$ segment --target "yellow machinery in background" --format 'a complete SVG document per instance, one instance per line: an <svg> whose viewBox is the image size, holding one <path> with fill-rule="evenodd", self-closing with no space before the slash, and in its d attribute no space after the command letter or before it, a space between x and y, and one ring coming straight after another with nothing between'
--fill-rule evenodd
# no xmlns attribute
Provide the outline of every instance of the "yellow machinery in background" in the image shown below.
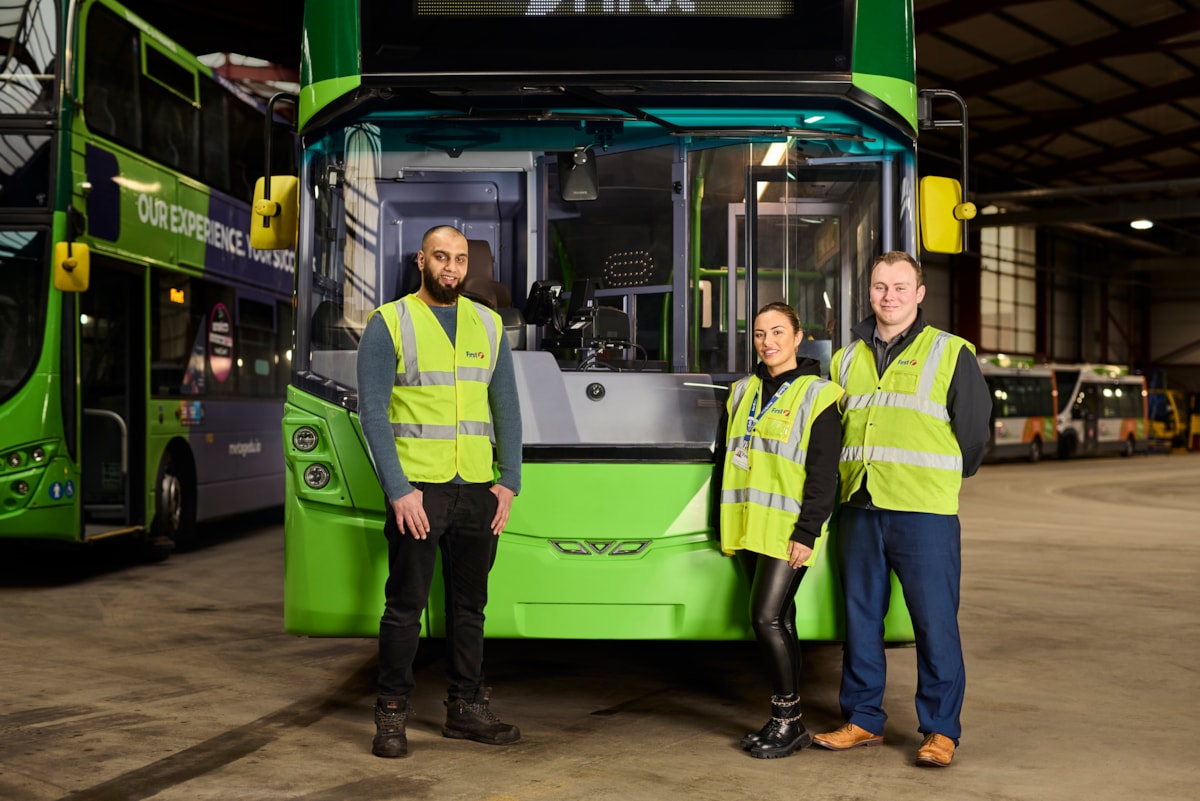
<svg viewBox="0 0 1200 801"><path fill-rule="evenodd" d="M1148 402L1150 433L1150 446L1152 450L1173 451L1190 451L1200 449L1200 395L1176 389L1153 388L1149 390Z"/></svg>

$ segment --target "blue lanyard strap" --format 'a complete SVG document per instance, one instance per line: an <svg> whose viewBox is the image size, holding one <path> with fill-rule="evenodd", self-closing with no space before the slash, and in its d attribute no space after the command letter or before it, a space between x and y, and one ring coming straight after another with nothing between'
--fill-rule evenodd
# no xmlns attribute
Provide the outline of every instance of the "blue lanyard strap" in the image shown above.
<svg viewBox="0 0 1200 801"><path fill-rule="evenodd" d="M757 406L762 387L761 382L752 399L747 422L747 428L743 440L742 449L748 448L754 428L759 421L786 391L793 380L788 380L779 387L760 412L756 414Z"/></svg>

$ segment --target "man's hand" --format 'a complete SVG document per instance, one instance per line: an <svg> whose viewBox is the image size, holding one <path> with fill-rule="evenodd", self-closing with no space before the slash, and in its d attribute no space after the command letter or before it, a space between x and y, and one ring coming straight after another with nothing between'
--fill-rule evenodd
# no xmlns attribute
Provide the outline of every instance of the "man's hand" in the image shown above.
<svg viewBox="0 0 1200 801"><path fill-rule="evenodd" d="M415 540L425 540L430 528L429 522L423 507L423 494L421 490L416 489L391 503L401 535L402 534L410 534Z"/></svg>
<svg viewBox="0 0 1200 801"><path fill-rule="evenodd" d="M492 533L497 536L501 534L508 521L514 494L512 490L500 484L495 484L489 489L497 498L497 509L491 524Z"/></svg>

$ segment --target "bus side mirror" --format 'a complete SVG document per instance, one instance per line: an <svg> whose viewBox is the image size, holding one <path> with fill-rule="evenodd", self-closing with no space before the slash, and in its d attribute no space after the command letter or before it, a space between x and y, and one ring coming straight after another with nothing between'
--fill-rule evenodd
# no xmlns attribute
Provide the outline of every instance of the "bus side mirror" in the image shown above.
<svg viewBox="0 0 1200 801"><path fill-rule="evenodd" d="M260 250L292 249L296 246L298 226L298 178L294 176L270 176L269 194L265 190L265 181L262 177L256 181L253 200L250 233L250 243L253 248Z"/></svg>
<svg viewBox="0 0 1200 801"><path fill-rule="evenodd" d="M563 201L570 202L596 200L598 196L597 166L594 154L589 148L577 148L571 153L559 153L557 158L560 195Z"/></svg>
<svg viewBox="0 0 1200 801"><path fill-rule="evenodd" d="M919 208L922 245L927 251L941 253L961 253L963 249L963 222L976 217L976 208L974 203L963 201L961 183L957 180L939 176L926 176L919 181Z"/></svg>
<svg viewBox="0 0 1200 801"><path fill-rule="evenodd" d="M62 292L86 292L89 286L90 268L90 251L87 245L76 242L56 242L54 253L54 287Z"/></svg>

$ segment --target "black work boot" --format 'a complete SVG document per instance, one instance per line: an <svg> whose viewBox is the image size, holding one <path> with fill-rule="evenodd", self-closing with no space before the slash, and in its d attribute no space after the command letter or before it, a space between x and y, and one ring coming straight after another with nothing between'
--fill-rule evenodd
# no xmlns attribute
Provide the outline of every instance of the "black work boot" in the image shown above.
<svg viewBox="0 0 1200 801"><path fill-rule="evenodd" d="M406 720L412 709L406 699L398 699L378 700L374 708L374 714L376 729L372 750L373 754L380 757L391 758L405 757L407 753Z"/></svg>
<svg viewBox="0 0 1200 801"><path fill-rule="evenodd" d="M757 738L747 748L751 756L758 758L778 758L788 756L810 745L813 739L801 721L801 714L798 694L793 693L786 696L772 696L772 719L756 734L747 735L743 742L752 737Z"/></svg>
<svg viewBox="0 0 1200 801"><path fill-rule="evenodd" d="M742 737L740 744L743 750L748 750L753 746L770 735L776 726L775 718L771 717L757 732L748 733ZM799 692L793 692L783 696L772 695L772 712L776 710L776 704L782 705L799 704ZM790 713L784 717L792 717Z"/></svg>
<svg viewBox="0 0 1200 801"><path fill-rule="evenodd" d="M446 701L447 710L446 721L442 731L443 736L455 739L467 739L481 743L498 745L516 742L520 737L519 729L515 726L501 722L491 711L489 706L490 688L486 688L477 693L475 701L469 701L460 698Z"/></svg>

